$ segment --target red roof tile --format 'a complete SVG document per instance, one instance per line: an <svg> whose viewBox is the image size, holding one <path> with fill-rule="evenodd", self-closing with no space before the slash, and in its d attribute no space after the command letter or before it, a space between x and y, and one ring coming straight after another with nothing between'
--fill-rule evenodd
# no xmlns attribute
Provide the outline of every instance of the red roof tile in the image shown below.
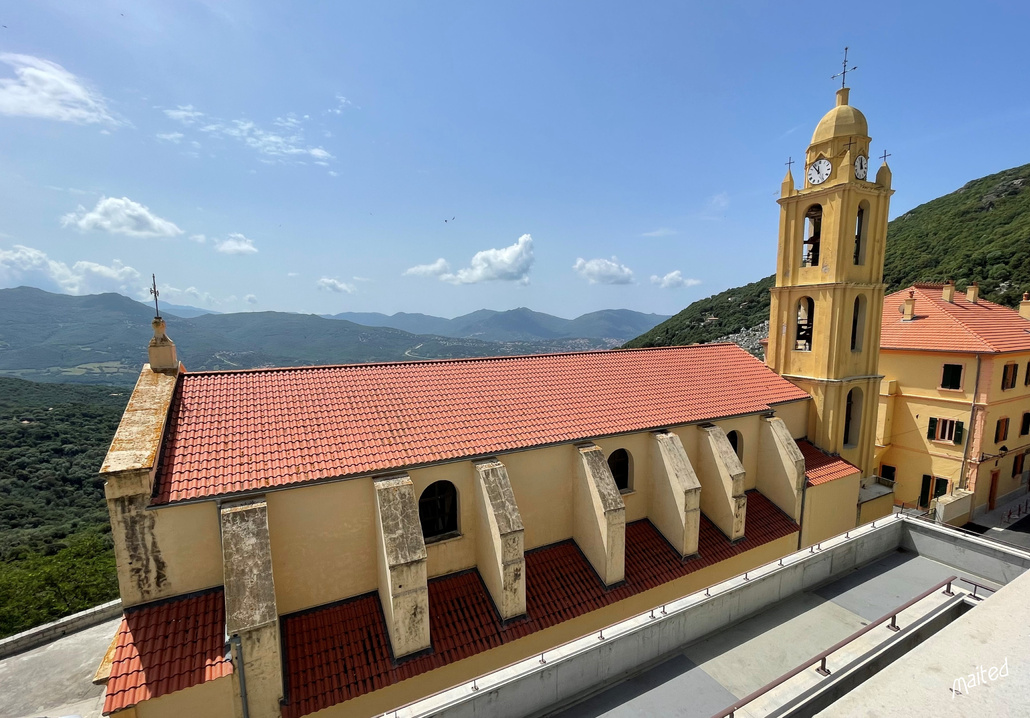
<svg viewBox="0 0 1030 718"><path fill-rule="evenodd" d="M808 395L733 344L713 344L666 348L442 361L184 374L180 379L170 414L158 476L157 504L391 469L768 410L772 404L807 399Z"/></svg>
<svg viewBox="0 0 1030 718"><path fill-rule="evenodd" d="M117 642L103 710L104 715L133 706L145 700L161 696L231 674L233 669L225 650L224 591L220 588L199 594L127 609L117 635Z"/></svg>
<svg viewBox="0 0 1030 718"><path fill-rule="evenodd" d="M968 301L965 293L956 291L953 303L945 302L942 297L942 285L918 284L889 295L884 299L881 334L881 349L941 351L975 353L994 353L1018 351L1030 351L1030 322L1020 317L1017 311L982 299L975 304ZM903 322L899 310L911 290L915 296L915 319Z"/></svg>
<svg viewBox="0 0 1030 718"><path fill-rule="evenodd" d="M828 454L806 440L802 439L796 442L805 459L807 485L813 486L860 473L860 469L849 462L838 456Z"/></svg>
<svg viewBox="0 0 1030 718"><path fill-rule="evenodd" d="M432 652L394 665L391 660L388 637L377 594L369 594L352 600L281 619L286 670L287 700L283 707L283 718L296 718L476 654L639 593L798 531L798 526L756 490L747 493L746 539L732 545L707 518L701 516L699 557L683 561L647 519L626 526L626 581L607 591L574 541L566 541L526 553L527 618L502 625L478 573L474 570L429 581L430 632L433 644Z"/></svg>

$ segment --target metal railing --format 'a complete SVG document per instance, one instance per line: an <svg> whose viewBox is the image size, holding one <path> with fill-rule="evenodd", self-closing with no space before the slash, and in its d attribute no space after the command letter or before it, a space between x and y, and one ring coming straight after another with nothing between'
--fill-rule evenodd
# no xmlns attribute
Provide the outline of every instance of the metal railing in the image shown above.
<svg viewBox="0 0 1030 718"><path fill-rule="evenodd" d="M951 587L953 581L960 580L958 576L954 575L928 589L914 598L842 640L771 682L765 685L726 708L714 714L711 718L734 718L735 712L819 662L821 666L815 670L821 675L829 677L830 671L826 665L827 657L889 620L888 630L896 632L901 630L896 621L897 615L944 587L943 595L954 596Z"/></svg>

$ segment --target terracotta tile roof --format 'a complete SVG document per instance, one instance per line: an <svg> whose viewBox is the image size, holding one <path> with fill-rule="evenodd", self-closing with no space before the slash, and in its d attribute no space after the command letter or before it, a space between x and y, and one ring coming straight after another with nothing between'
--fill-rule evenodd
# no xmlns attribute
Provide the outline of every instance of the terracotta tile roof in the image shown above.
<svg viewBox="0 0 1030 718"><path fill-rule="evenodd" d="M798 531L798 526L756 490L748 492L746 539L732 545L705 516L701 518L699 557L683 561L647 519L626 526L626 582L607 591L574 542L566 541L526 553L527 618L503 626L477 571L473 570L429 581L430 630L433 643L432 652L394 665L391 660L388 637L377 594L370 594L338 604L281 618L286 671L287 701L282 708L283 718L297 718L379 688L471 656L631 596Z"/></svg>
<svg viewBox="0 0 1030 718"><path fill-rule="evenodd" d="M133 706L145 700L161 696L231 674L233 669L225 648L224 593L221 588L194 595L127 609L117 635L117 643L109 679L106 685L106 696L103 711L104 715Z"/></svg>
<svg viewBox="0 0 1030 718"><path fill-rule="evenodd" d="M1020 317L1017 311L982 299L975 304L968 301L965 293L956 291L953 304L942 299L942 285L917 284L884 297L881 339L881 349L919 350L976 353L994 353L1020 351L1030 351L1030 322ZM915 320L903 322L899 310L911 290L915 295Z"/></svg>
<svg viewBox="0 0 1030 718"><path fill-rule="evenodd" d="M807 399L808 395L733 344L713 344L668 348L460 360L186 374L180 378L167 426L154 503L163 503L403 467L763 411L777 403Z"/></svg>
<svg viewBox="0 0 1030 718"><path fill-rule="evenodd" d="M860 469L849 462L838 456L828 454L806 440L802 439L796 441L805 459L807 485L813 486L860 473Z"/></svg>

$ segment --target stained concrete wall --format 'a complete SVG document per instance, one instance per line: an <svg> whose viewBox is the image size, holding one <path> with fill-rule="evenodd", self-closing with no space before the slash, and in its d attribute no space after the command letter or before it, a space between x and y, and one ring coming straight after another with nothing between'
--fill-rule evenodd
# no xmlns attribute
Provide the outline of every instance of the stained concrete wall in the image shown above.
<svg viewBox="0 0 1030 718"><path fill-rule="evenodd" d="M476 547L477 567L503 621L526 614L526 577L524 549L524 528L505 467L500 461L491 460L476 463L475 506L478 541Z"/></svg>
<svg viewBox="0 0 1030 718"><path fill-rule="evenodd" d="M701 485L701 510L730 541L742 538L745 532L746 500L744 484L745 472L724 431L719 425L699 427L698 453L700 458L698 475Z"/></svg>
<svg viewBox="0 0 1030 718"><path fill-rule="evenodd" d="M378 591L391 642L394 657L402 657L430 647L429 607L426 566L427 555L419 520L417 501L411 480L407 475L375 480L378 575L379 580Z"/></svg>
<svg viewBox="0 0 1030 718"><path fill-rule="evenodd" d="M956 541L953 533L946 528L929 522L914 519L905 522L905 531L901 541L902 547L958 569L1000 584L1007 584L1030 568L1030 561L1025 552L1014 550L978 537L966 537L961 541Z"/></svg>
<svg viewBox="0 0 1030 718"><path fill-rule="evenodd" d="M600 448L591 444L577 448L579 455L578 469L573 492L573 538L604 583L610 586L625 579L625 508L604 454Z"/></svg>
<svg viewBox="0 0 1030 718"><path fill-rule="evenodd" d="M796 522L800 519L802 498L805 481L805 462L804 457L783 420L776 417L762 417L759 423L759 444L758 448L759 468L756 488Z"/></svg>
<svg viewBox="0 0 1030 718"><path fill-rule="evenodd" d="M701 486L678 435L668 432L657 432L652 435L652 480L651 499L648 515L652 522L682 557L691 556L698 552Z"/></svg>

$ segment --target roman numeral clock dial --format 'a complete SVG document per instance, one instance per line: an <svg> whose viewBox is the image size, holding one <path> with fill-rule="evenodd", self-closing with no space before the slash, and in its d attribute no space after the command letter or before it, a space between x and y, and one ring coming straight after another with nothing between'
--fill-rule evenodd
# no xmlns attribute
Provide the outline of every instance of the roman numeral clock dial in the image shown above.
<svg viewBox="0 0 1030 718"><path fill-rule="evenodd" d="M818 185L823 183L829 178L832 167L831 162L824 158L820 158L811 164L807 171L807 178L809 183L813 185Z"/></svg>

